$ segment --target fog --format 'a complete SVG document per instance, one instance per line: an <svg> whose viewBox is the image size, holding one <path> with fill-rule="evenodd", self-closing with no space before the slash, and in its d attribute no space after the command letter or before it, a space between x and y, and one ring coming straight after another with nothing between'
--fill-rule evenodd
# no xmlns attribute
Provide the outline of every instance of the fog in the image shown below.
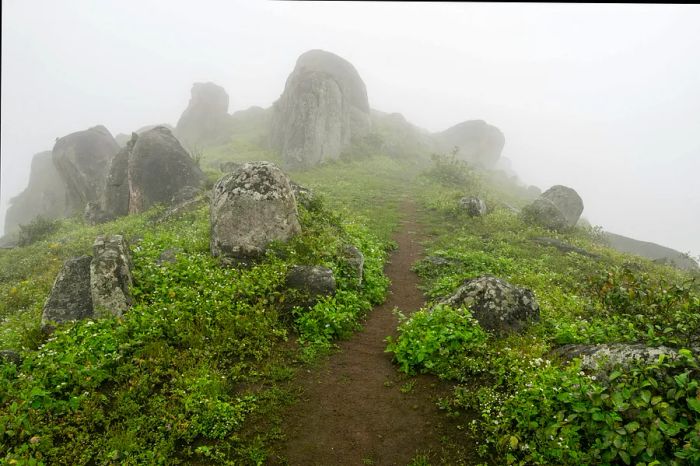
<svg viewBox="0 0 700 466"><path fill-rule="evenodd" d="M700 255L700 34L700 7L689 5L506 4L309 3L178 1L67 1L5 0L2 5L2 176L0 215L3 223L8 200L26 187L32 154L52 148L55 138L102 123L115 135L154 123L175 123L186 106L193 81L212 81L226 88L231 100L230 112L256 105L268 107L278 98L299 54L314 47L334 52L354 64L366 84L372 109L401 113L411 122L434 132L468 119L483 119L501 129L507 138L503 153L523 181L545 189L556 183L574 187L585 201L584 217L607 230Z"/></svg>

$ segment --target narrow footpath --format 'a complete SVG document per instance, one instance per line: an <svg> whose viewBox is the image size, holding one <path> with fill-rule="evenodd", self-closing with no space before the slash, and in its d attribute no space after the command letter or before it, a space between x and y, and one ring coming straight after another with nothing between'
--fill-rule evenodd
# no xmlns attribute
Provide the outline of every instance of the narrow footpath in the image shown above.
<svg viewBox="0 0 700 466"><path fill-rule="evenodd" d="M466 432L457 430L455 422L439 411L435 403L438 397L448 395L450 385L430 376L407 377L398 372L391 360L391 354L385 352L387 335L395 335L397 319L393 312L396 307L406 314L418 309L424 304L424 296L418 288L419 278L410 268L422 256L425 233L417 219L418 213L414 202L408 199L402 204L403 220L394 238L399 247L391 255L384 270L392 282L387 302L371 311L364 325L364 330L339 343L340 350L332 355L317 368L307 370L297 377L302 392L301 398L286 414L282 428L286 439L279 447L274 463L304 466L359 465L406 465L417 459L416 464L464 464L471 464L464 457L473 445L466 445Z"/></svg>

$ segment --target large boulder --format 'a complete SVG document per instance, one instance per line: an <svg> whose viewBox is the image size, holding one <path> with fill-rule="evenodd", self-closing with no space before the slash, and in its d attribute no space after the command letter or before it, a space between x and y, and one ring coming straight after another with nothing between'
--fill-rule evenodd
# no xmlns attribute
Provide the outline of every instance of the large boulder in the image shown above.
<svg viewBox="0 0 700 466"><path fill-rule="evenodd" d="M194 83L191 90L191 96L188 106L180 117L175 129L175 134L187 147L192 148L223 141L227 134L231 121L228 113L229 97L224 88L208 81L207 83Z"/></svg>
<svg viewBox="0 0 700 466"><path fill-rule="evenodd" d="M43 308L42 325L45 327L51 323L62 323L87 318L93 316L93 304L90 283L90 265L93 257L85 255L80 257L70 259L65 262L55 281L49 296Z"/></svg>
<svg viewBox="0 0 700 466"><path fill-rule="evenodd" d="M132 267L129 249L122 235L114 235L112 236L98 236L93 245L94 257L90 266L90 286L94 312L95 317L115 316L120 317L132 304L131 288L133 283L131 271Z"/></svg>
<svg viewBox="0 0 700 466"><path fill-rule="evenodd" d="M251 162L245 164L235 171L222 177L214 186L210 208L211 237L210 242L211 251L214 256L243 262L260 257L272 241L286 241L301 231L295 199L288 177L274 164L267 162Z"/></svg>
<svg viewBox="0 0 700 466"><path fill-rule="evenodd" d="M488 124L482 120L471 120L462 122L434 136L440 150L447 152L457 148L456 154L458 158L473 164L489 168L493 167L500 157L505 143L505 138L502 132L496 127Z"/></svg>
<svg viewBox="0 0 700 466"><path fill-rule="evenodd" d="M560 231L574 227L578 221L583 210L583 201L576 191L571 188L560 185L556 185L547 190L531 204L525 207L522 212L524 218L528 221L536 223L549 229Z"/></svg>
<svg viewBox="0 0 700 466"><path fill-rule="evenodd" d="M53 162L51 150L34 155L32 159L29 180L27 188L9 201L9 206L6 213L4 230L5 234L11 234L19 231L19 226L28 224L37 217L42 217L48 219L54 219L63 217L65 212L66 192L66 187Z"/></svg>
<svg viewBox="0 0 700 466"><path fill-rule="evenodd" d="M453 295L440 302L456 308L463 306L471 310L473 316L485 330L498 334L504 334L510 332L519 332L525 329L529 323L539 320L539 306L531 290L517 287L501 279L488 275L466 281Z"/></svg>
<svg viewBox="0 0 700 466"><path fill-rule="evenodd" d="M329 160L338 158L344 149L348 147L351 141L368 134L370 126L370 111L365 84L352 64L337 55L321 50L312 50L301 55L297 61L295 69L287 80L283 94L273 107L273 112L271 141L274 148L279 151L286 165L294 167L307 167Z"/></svg>
<svg viewBox="0 0 700 466"><path fill-rule="evenodd" d="M168 204L176 193L186 186L198 187L203 183L205 176L195 162L174 136L170 130L161 125L138 136L129 154L127 174L129 189L129 213L140 213L158 203Z"/></svg>
<svg viewBox="0 0 700 466"><path fill-rule="evenodd" d="M474 217L480 217L486 215L487 209L485 202L481 198L475 197L462 197L459 202L460 206L469 216Z"/></svg>
<svg viewBox="0 0 700 466"><path fill-rule="evenodd" d="M57 140L52 151L52 160L66 187L65 205L66 204L66 215L82 214L87 203L99 201L105 182L110 161L119 150L119 146L110 133L104 126L97 126L86 130L70 134Z"/></svg>

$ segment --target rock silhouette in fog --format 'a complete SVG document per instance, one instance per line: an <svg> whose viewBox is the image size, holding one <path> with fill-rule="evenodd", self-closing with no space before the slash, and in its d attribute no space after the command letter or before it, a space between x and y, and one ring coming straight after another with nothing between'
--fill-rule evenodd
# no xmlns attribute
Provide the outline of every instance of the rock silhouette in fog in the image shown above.
<svg viewBox="0 0 700 466"><path fill-rule="evenodd" d="M294 167L312 166L328 160L337 159L353 140L368 134L370 126L370 111L365 84L352 64L337 55L321 50L311 50L301 55L298 59L295 68L287 80L283 94L273 107L272 133L271 138L273 147L280 152L286 165Z"/></svg>

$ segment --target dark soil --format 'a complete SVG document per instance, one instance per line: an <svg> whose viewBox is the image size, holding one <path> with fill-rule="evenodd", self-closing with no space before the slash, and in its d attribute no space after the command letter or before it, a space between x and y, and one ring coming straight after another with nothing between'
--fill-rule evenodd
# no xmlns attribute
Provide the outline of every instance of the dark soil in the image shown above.
<svg viewBox="0 0 700 466"><path fill-rule="evenodd" d="M271 463L297 465L406 465L417 459L428 460L417 464L472 464L477 462L468 433L457 428L466 420L449 418L435 405L438 397L449 395L451 385L429 376L407 377L398 372L389 353L385 353L387 335L395 335L397 318L392 311L397 308L407 315L424 305L424 296L418 288L419 278L410 268L423 254L421 241L425 239L422 226L417 220L418 213L413 202L407 199L402 206L404 219L394 238L399 247L391 255L385 270L392 282L387 302L370 312L362 330L349 340L339 343L339 351L322 362L318 368L302 370L295 382L301 390L300 400L286 413L282 428L286 439L277 449L277 456Z"/></svg>

